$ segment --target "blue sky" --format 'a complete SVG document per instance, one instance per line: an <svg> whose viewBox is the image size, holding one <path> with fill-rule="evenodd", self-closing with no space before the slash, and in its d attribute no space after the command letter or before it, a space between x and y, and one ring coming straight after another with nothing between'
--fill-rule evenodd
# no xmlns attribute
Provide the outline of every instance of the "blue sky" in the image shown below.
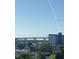
<svg viewBox="0 0 79 59"><path fill-rule="evenodd" d="M48 36L49 32L51 35L53 33L54 34L60 32L64 33L64 1L62 0L15 0L15 35L16 37L31 36Z"/></svg>

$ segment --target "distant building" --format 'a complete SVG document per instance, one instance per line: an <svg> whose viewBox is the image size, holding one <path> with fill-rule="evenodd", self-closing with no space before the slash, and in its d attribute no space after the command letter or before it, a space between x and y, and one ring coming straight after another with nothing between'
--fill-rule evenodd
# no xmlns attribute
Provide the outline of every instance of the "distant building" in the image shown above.
<svg viewBox="0 0 79 59"><path fill-rule="evenodd" d="M64 45L64 35L61 34L63 33L58 33L56 43L58 45Z"/></svg>
<svg viewBox="0 0 79 59"><path fill-rule="evenodd" d="M60 45L64 45L64 35L61 34L63 33L60 33L56 34L49 34L48 41L48 42L54 46Z"/></svg>

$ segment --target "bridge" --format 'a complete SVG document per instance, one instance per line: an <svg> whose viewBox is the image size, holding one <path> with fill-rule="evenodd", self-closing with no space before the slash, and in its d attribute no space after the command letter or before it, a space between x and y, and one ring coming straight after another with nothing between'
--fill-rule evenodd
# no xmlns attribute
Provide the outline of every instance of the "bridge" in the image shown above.
<svg viewBox="0 0 79 59"><path fill-rule="evenodd" d="M34 39L34 40L41 39L45 40L49 38L47 37L18 37L14 39L23 40Z"/></svg>

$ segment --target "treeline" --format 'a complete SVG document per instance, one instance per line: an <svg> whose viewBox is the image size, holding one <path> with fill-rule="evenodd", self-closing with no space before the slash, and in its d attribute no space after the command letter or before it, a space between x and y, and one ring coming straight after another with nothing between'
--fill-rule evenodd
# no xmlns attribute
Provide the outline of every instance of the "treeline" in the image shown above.
<svg viewBox="0 0 79 59"><path fill-rule="evenodd" d="M30 52L26 54L22 54L18 56L15 56L15 59L64 59L64 47L60 47L60 52L56 52L52 51L52 46L49 44L47 44L43 42L43 43L37 45L35 49L35 55L32 55L32 54L31 50ZM47 55L41 53L46 53L46 52L50 54L45 54Z"/></svg>

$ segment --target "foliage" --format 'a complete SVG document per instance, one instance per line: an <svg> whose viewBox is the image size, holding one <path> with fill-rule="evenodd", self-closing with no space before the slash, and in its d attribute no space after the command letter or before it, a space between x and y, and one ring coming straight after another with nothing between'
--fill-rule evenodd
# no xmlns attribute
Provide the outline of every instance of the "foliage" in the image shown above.
<svg viewBox="0 0 79 59"><path fill-rule="evenodd" d="M32 56L29 54L23 54L17 57L14 58L16 59L32 59Z"/></svg>
<svg viewBox="0 0 79 59"><path fill-rule="evenodd" d="M40 43L42 44L38 44L36 48L37 51L44 52L51 51L52 47L50 44L46 43Z"/></svg>
<svg viewBox="0 0 79 59"><path fill-rule="evenodd" d="M36 52L35 57L35 59L41 59L41 55L40 52Z"/></svg>
<svg viewBox="0 0 79 59"><path fill-rule="evenodd" d="M50 44L43 42L42 43L37 45L36 50L36 52L35 59L40 59L46 57L43 55L41 55L41 52L45 53L46 52L53 52L51 50L52 46Z"/></svg>
<svg viewBox="0 0 79 59"><path fill-rule="evenodd" d="M41 54L41 52L44 52L45 53L45 52L49 52L50 53L50 55L48 55L49 57L48 59L64 59L64 47L59 47L60 48L60 52L55 52L56 53L52 52L52 46L49 43L42 42L43 43L37 44L37 46L36 46L34 51L35 51L35 55L33 56L31 54L32 51L29 52L29 53L26 54L23 54L17 57L15 57L15 59L41 59L45 57L45 55ZM31 43L28 44L29 47L31 47ZM23 46L21 45L21 46L18 46L22 48ZM54 47L53 48L56 48L57 46ZM32 47L31 49L33 49ZM51 53L50 53L51 52Z"/></svg>
<svg viewBox="0 0 79 59"><path fill-rule="evenodd" d="M49 59L56 59L56 54L51 54L49 57Z"/></svg>

